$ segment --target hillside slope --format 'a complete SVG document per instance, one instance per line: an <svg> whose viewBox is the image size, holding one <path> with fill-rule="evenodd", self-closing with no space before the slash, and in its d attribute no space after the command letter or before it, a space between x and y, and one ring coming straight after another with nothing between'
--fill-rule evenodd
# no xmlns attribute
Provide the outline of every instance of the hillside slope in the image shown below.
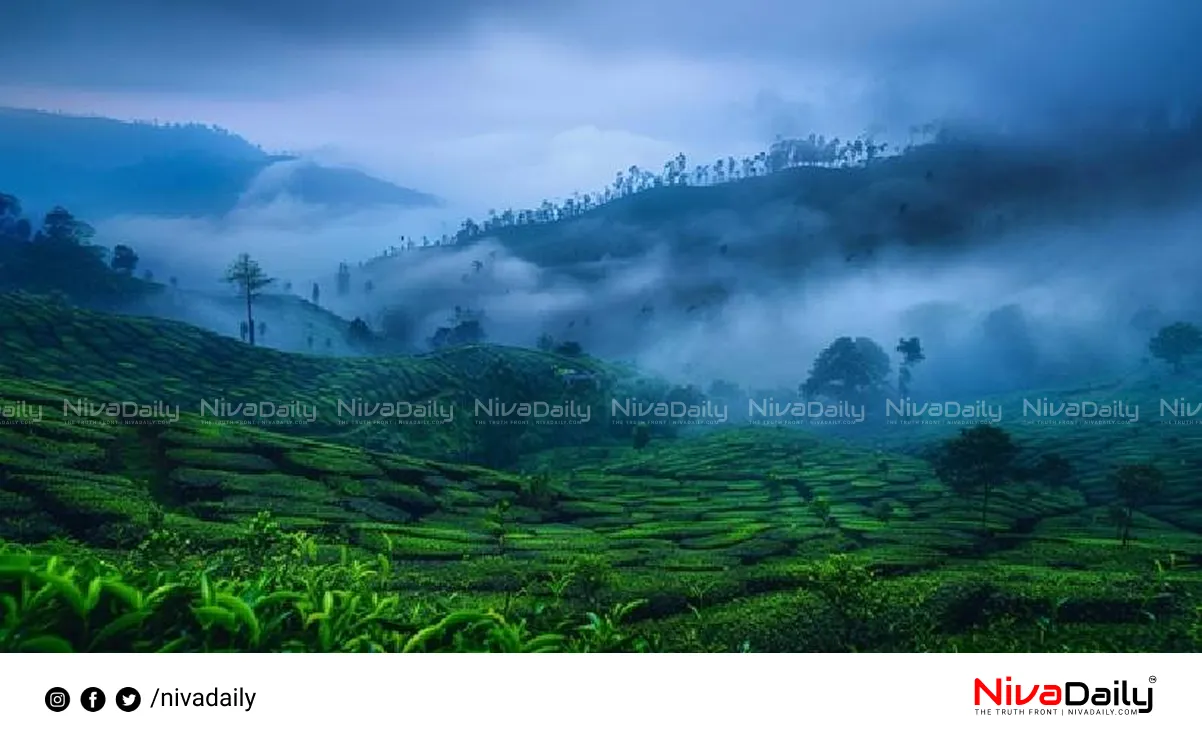
<svg viewBox="0 0 1202 743"><path fill-rule="evenodd" d="M184 412L200 414L202 403L273 403L294 412L285 417L249 420L264 425L295 428L307 436L445 459L472 459L488 455L491 464L509 463L516 453L552 442L594 441L610 434L599 415L580 425L529 425L518 434L505 425L479 425L470 414L478 401L559 401L569 397L603 411L602 396L631 377L628 371L587 358L568 359L539 351L495 346L458 347L422 356L346 358L313 354L292 354L248 345L181 322L85 311L38 296L0 293L0 376L33 381L49 380L98 404L116 402L180 406ZM437 417L373 414L356 405L408 404L433 410L440 405L453 406L456 412L449 422Z"/></svg>
<svg viewBox="0 0 1202 743"><path fill-rule="evenodd" d="M217 217L236 207L253 184L268 170L281 170L269 189L255 192L257 202L285 195L314 205L348 208L437 206L437 197L387 182L355 170L326 167L268 153L227 130L199 125L165 125L59 114L0 107L0 192L16 194L30 211L43 211L62 204L89 221L120 215Z"/></svg>
<svg viewBox="0 0 1202 743"><path fill-rule="evenodd" d="M661 247L693 260L719 256L775 270L798 270L816 258L834 255L862 261L881 247L902 245L916 252L955 250L975 242L1034 227L1082 223L1113 216L1116 211L1173 209L1202 192L1202 117L1193 127L1169 132L1106 133L1096 139L1042 144L996 137L972 136L916 147L903 154L852 167L796 167L712 185L664 185L635 192L575 215L517 225L489 226L482 236L497 238L517 256L543 266L566 268L608 257L631 258Z"/></svg>
<svg viewBox="0 0 1202 743"><path fill-rule="evenodd" d="M330 397L455 400L457 395L586 396L641 387L635 372L573 358L573 374L593 374L604 389L566 390L560 356L480 345L415 358L347 359L289 354L248 346L181 323L88 312L27 295L0 295L0 556L9 570L23 570L8 546L94 565L128 564L136 584L158 585L159 570L203 563L224 581L272 581L262 529L270 522L284 531L272 539L312 540L312 554L285 558L290 570L323 563L361 572L385 564L387 579L360 600L400 602L408 619L389 620L394 629L430 612L493 607L538 623L551 606L583 613L635 600L630 631L664 650L1017 650L1197 649L1198 629L1191 597L1201 588L1202 536L1194 469L1171 471L1171 499L1136 511L1131 545L1120 547L1106 503L1083 489L1022 478L996 489L983 513L980 498L951 493L923 459L789 427L710 427L692 436L655 437L643 447L581 426L500 426L339 424L329 409ZM1171 441L1143 437L1079 442L1079 432L1057 425L1024 442L1032 455L1059 450L1101 467L1121 458L1163 460ZM198 413L205 398L313 405L319 416L286 422ZM523 474L454 462L464 448L502 449ZM143 647L163 647L197 635L140 624ZM105 402L137 402L141 409L125 417L90 409ZM30 630L74 637L71 627L39 625L41 614L29 617ZM0 574L0 596L23 590ZM244 601L256 602L258 588L247 586ZM908 439L916 447L935 433Z"/></svg>

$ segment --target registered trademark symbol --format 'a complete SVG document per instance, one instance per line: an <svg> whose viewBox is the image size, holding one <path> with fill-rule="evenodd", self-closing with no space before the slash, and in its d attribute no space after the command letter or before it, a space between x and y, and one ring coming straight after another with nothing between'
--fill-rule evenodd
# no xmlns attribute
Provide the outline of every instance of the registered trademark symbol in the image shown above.
<svg viewBox="0 0 1202 743"><path fill-rule="evenodd" d="M1157 681L1157 677L1153 675L1149 677L1149 683L1155 684Z"/></svg>

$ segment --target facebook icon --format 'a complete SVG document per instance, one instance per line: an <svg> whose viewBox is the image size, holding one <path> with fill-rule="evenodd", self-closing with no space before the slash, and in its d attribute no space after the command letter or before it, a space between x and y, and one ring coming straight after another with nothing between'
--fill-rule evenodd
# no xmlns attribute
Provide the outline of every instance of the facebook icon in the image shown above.
<svg viewBox="0 0 1202 743"><path fill-rule="evenodd" d="M98 711L104 707L106 700L104 692L100 689L96 687L89 687L82 692L81 699L81 704L87 711L94 712Z"/></svg>

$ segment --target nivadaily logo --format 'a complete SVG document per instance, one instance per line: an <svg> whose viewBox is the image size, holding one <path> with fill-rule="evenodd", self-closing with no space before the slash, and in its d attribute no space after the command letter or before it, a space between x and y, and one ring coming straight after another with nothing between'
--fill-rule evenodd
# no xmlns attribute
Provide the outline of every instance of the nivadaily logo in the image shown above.
<svg viewBox="0 0 1202 743"><path fill-rule="evenodd" d="M1072 681L1059 684L1036 684L1025 687L1021 684L1014 684L1008 675L1004 681L999 677L989 683L977 678L974 687L974 699L978 714L989 714L992 710L988 707L979 709L991 702L1003 714L1126 715L1151 712L1153 708L1153 689L1150 685L1141 689L1125 680L1112 682L1114 687L1098 686L1094 687L1084 682ZM1155 683L1155 677L1151 676L1148 683Z"/></svg>

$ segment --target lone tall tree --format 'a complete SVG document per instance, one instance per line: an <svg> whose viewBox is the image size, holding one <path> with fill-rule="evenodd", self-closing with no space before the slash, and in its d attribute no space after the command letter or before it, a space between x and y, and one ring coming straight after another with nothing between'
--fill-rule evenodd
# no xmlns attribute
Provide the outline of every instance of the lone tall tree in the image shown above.
<svg viewBox="0 0 1202 743"><path fill-rule="evenodd" d="M980 492L982 499L981 524L983 530L986 525L989 498L993 490L1009 479L1014 471L1014 463L1019 451L1006 431L997 426L982 424L960 432L958 436L944 443L935 464L936 473L956 494L967 497Z"/></svg>
<svg viewBox="0 0 1202 743"><path fill-rule="evenodd" d="M1165 477L1162 471L1153 464L1129 464L1119 467L1112 478L1117 498L1111 508L1111 516L1117 527L1122 546L1126 547L1129 543L1136 510L1141 507L1156 500L1165 490Z"/></svg>
<svg viewBox="0 0 1202 743"><path fill-rule="evenodd" d="M238 287L239 291L245 299L247 316L248 338L250 345L255 345L255 325L252 308L254 299L260 295L262 289L274 282L274 278L268 277L257 262L246 253L242 253L229 267L224 280Z"/></svg>

